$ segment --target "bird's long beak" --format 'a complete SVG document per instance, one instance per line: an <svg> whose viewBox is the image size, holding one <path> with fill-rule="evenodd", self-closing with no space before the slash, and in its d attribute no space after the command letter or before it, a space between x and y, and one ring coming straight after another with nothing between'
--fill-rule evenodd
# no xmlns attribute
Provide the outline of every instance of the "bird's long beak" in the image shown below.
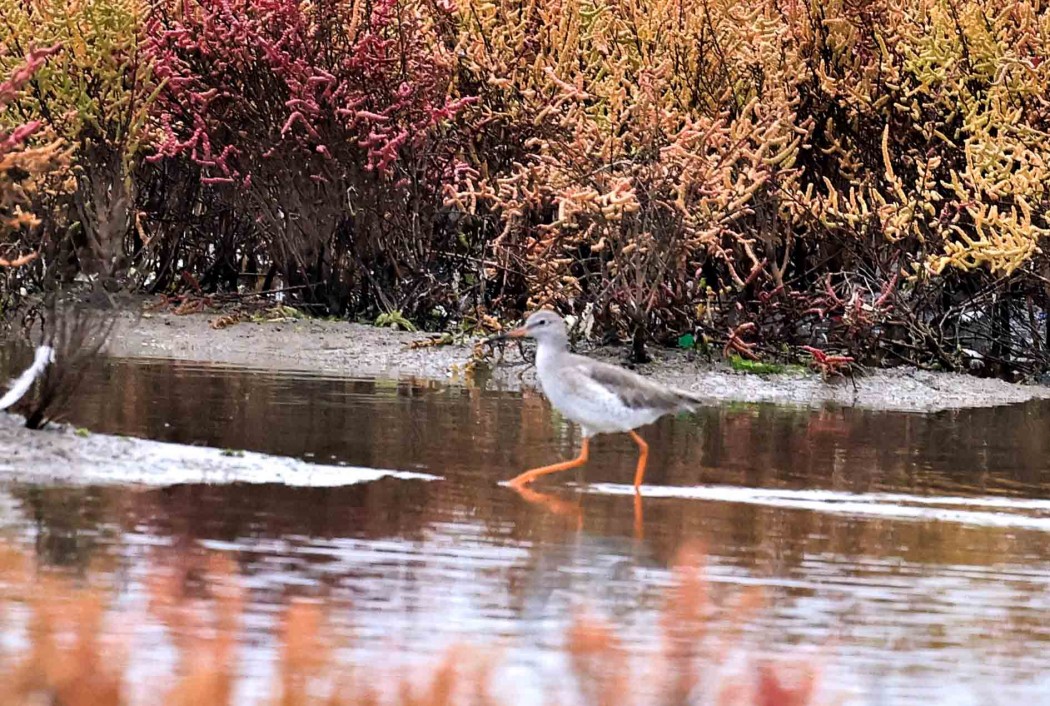
<svg viewBox="0 0 1050 706"><path fill-rule="evenodd" d="M523 338L527 336L525 327L517 327L519 328L490 337L486 341L487 343L491 343L508 339L517 338Z"/></svg>

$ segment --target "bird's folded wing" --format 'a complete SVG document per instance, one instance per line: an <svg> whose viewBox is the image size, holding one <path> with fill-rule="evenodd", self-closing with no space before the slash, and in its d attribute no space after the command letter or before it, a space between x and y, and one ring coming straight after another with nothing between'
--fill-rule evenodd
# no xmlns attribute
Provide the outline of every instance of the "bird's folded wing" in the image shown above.
<svg viewBox="0 0 1050 706"><path fill-rule="evenodd" d="M631 409L677 410L688 406L694 401L677 391L650 380L630 371L598 361L588 360L580 365L580 370L587 378L617 397L624 406Z"/></svg>

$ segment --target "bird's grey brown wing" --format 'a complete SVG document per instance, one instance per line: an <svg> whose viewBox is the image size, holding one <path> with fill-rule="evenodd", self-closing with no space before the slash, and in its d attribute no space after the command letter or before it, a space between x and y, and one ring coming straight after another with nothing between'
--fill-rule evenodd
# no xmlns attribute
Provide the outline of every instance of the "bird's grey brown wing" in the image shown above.
<svg viewBox="0 0 1050 706"><path fill-rule="evenodd" d="M625 406L631 409L654 409L671 411L691 409L700 402L699 398L687 393L662 385L635 373L613 365L588 359L581 359L578 364L580 369L587 377L616 395Z"/></svg>

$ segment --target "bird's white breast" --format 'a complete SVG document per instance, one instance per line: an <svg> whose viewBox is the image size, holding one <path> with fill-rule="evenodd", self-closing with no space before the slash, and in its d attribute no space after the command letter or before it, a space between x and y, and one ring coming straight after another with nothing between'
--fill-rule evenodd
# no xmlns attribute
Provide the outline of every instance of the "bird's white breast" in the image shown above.
<svg viewBox="0 0 1050 706"><path fill-rule="evenodd" d="M583 370L570 364L570 359L560 352L545 351L542 345L537 352L537 374L542 390L554 408L564 416L582 427L585 437L599 433L624 432L655 421L663 412L644 408L640 409L627 407L615 393L587 376Z"/></svg>

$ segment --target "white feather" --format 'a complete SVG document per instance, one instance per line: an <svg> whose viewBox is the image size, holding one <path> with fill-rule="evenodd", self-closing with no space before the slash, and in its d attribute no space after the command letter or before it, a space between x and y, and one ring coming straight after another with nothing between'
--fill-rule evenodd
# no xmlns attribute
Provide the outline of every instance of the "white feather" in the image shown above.
<svg viewBox="0 0 1050 706"><path fill-rule="evenodd" d="M0 410L6 409L21 399L30 388L35 379L42 375L49 364L55 361L55 350L49 346L41 345L36 350L33 363L17 379L12 382L12 386L0 400Z"/></svg>

